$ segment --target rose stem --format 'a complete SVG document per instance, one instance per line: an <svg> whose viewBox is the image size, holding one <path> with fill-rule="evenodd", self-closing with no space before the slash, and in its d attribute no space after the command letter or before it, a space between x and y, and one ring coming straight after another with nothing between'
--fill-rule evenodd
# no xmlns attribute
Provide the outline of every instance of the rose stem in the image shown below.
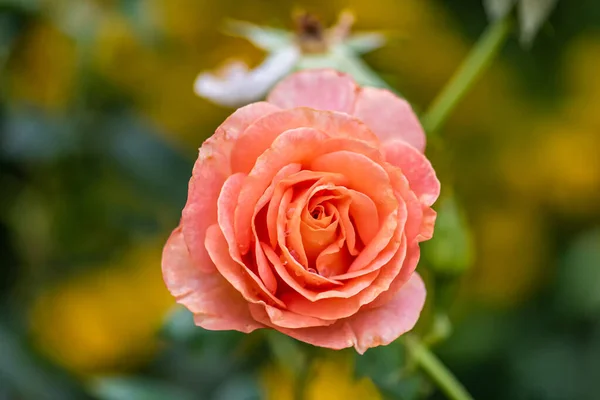
<svg viewBox="0 0 600 400"><path fill-rule="evenodd" d="M500 19L488 26L457 70L436 97L423 115L421 120L426 131L430 136L434 136L444 123L455 107L490 64L511 32L512 23L510 15Z"/></svg>
<svg viewBox="0 0 600 400"><path fill-rule="evenodd" d="M456 400L473 400L472 396L468 393L464 387L439 359L436 355L432 352L414 335L408 334L403 341L410 356L423 371L435 382L442 392L447 395L449 399Z"/></svg>

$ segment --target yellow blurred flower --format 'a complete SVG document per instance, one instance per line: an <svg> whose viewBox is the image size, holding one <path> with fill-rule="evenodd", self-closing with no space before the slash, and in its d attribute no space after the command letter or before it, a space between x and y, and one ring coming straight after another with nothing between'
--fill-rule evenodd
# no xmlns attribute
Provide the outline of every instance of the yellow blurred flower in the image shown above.
<svg viewBox="0 0 600 400"><path fill-rule="evenodd" d="M119 261L71 279L43 293L35 300L30 313L32 332L40 349L58 363L75 372L85 374L104 373L133 366L152 354L158 344L156 334L166 313L172 305L172 300L163 284L160 267L160 246L154 244L134 248Z"/></svg>
<svg viewBox="0 0 600 400"><path fill-rule="evenodd" d="M479 299L487 303L502 306L514 305L519 303L543 283L546 275L550 271L545 263L545 257L548 243L544 235L546 229L543 224L542 216L536 212L535 208L520 204L514 204L486 210L473 218L475 222L474 230L477 246L475 268L469 284L472 293Z"/></svg>
<svg viewBox="0 0 600 400"><path fill-rule="evenodd" d="M347 353L334 353L330 352L327 357L318 358L311 364L303 392L305 400L379 400L383 398L374 384L369 378L364 377L357 380L354 375L354 367L352 356ZM287 369L269 365L263 372L262 381L267 400L294 400L295 382L294 378Z"/></svg>

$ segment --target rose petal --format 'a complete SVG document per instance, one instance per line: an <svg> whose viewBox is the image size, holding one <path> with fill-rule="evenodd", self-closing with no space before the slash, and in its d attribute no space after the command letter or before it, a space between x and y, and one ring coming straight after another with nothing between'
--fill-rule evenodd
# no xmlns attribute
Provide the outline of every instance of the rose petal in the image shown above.
<svg viewBox="0 0 600 400"><path fill-rule="evenodd" d="M349 251L347 246L343 246L343 237L340 243L332 243L320 253L317 257L315 265L317 270L321 275L329 277L337 276L345 273L353 258Z"/></svg>
<svg viewBox="0 0 600 400"><path fill-rule="evenodd" d="M399 167L408 180L411 188L423 204L427 206L431 206L439 196L440 190L440 183L430 162L424 155L412 146L401 140L392 140L383 145L386 160L391 164Z"/></svg>
<svg viewBox="0 0 600 400"><path fill-rule="evenodd" d="M433 237L434 228L437 215L436 211L428 207L424 207L423 212L423 216L419 235L416 237L419 242L428 240Z"/></svg>
<svg viewBox="0 0 600 400"><path fill-rule="evenodd" d="M182 214L182 227L185 239L195 264L205 272L213 272L215 268L204 247L205 233L208 227L217 222L217 201L222 185L230 174L230 155L233 144L244 129L258 118L278 110L276 106L263 102L259 102L238 109L218 128L213 136L204 142L200 149L198 158L195 163L189 185L187 202Z"/></svg>
<svg viewBox="0 0 600 400"><path fill-rule="evenodd" d="M258 158L254 167L246 178L239 196L239 206L235 211L235 229L236 241L242 254L248 251L252 234L251 229L253 210L257 202L279 170L289 163L301 163L311 156L320 143L328 137L323 133L311 128L298 128L283 133L275 140L270 148Z"/></svg>
<svg viewBox="0 0 600 400"><path fill-rule="evenodd" d="M387 165L384 165L389 177L396 196L399 200L405 203L407 211L407 218L404 227L404 233L407 237L408 241L411 242L418 235L421 230L421 226L423 218L423 213L424 209L429 207L423 205L416 195L411 189L407 178L402 173L401 169L388 163Z"/></svg>
<svg viewBox="0 0 600 400"><path fill-rule="evenodd" d="M354 296L366 288L377 278L378 272L373 273L369 275L362 276L341 286L336 286L327 290L314 291L305 287L293 276L289 272L275 252L267 245L263 243L262 247L266 256L273 265L277 273L281 278L295 292L285 293L280 296L285 303L289 302L313 303L323 299L338 300ZM303 312L298 312L298 314L320 318ZM325 319L337 319L335 318L322 318Z"/></svg>
<svg viewBox="0 0 600 400"><path fill-rule="evenodd" d="M382 292L386 291L401 272L406 254L407 246L405 237L403 237L402 242L398 250L387 264L378 270L369 273L355 278L348 281L342 288L346 285L355 285L354 280L362 281L368 277L377 276L366 288L351 297L347 298L328 298L318 301L310 301L305 297L296 293L291 292L282 294L281 299L287 306L290 311L303 315L330 320L345 318L349 317L357 312L361 307L374 301Z"/></svg>
<svg viewBox="0 0 600 400"><path fill-rule="evenodd" d="M283 303L269 291L262 280L250 269L245 265L235 241L233 226L233 218L239 194L245 179L244 174L234 174L228 178L223 187L218 200L218 224L213 225L207 230L205 245L210 256L222 276L250 302L257 302L264 301L270 304L275 304L285 307ZM224 241L228 246L223 246Z"/></svg>
<svg viewBox="0 0 600 400"><path fill-rule="evenodd" d="M377 308L363 309L349 318L340 320L331 326L299 329L289 329L272 325L271 326L285 334L304 342L317 346L334 349L341 349L354 346L358 353L362 354L370 348L389 344L403 334L411 330L417 322L425 302L426 292L423 282L418 274L414 273L411 277L388 303ZM268 325L268 321L262 320L260 321Z"/></svg>
<svg viewBox="0 0 600 400"><path fill-rule="evenodd" d="M293 74L276 85L269 95L267 101L282 108L291 108L304 106L322 110L341 111L341 112L352 113L358 89L354 81L350 76L331 69L314 69L312 70L306 70Z"/></svg>
<svg viewBox="0 0 600 400"><path fill-rule="evenodd" d="M268 325L276 326L284 328L296 329L301 328L328 326L336 322L310 317L303 316L286 310L281 310L277 308L266 305L251 304L249 308L253 317L258 321L264 321Z"/></svg>
<svg viewBox="0 0 600 400"><path fill-rule="evenodd" d="M191 261L188 250L184 240L181 228L179 227L173 231L164 248L162 260L162 267L163 275L166 286L179 303L188 308L195 316L196 323L203 328L211 330L236 330L247 333L265 326L255 321L251 316L247 302L218 272L204 273Z"/></svg>
<svg viewBox="0 0 600 400"><path fill-rule="evenodd" d="M338 151L321 156L312 161L310 167L315 170L330 172L348 171L349 183L348 187L357 191L364 193L374 201L378 209L379 216L383 219L379 230L375 237L363 250L349 268L347 272L352 272L362 268L374 259L377 254L386 247L393 235L399 223L404 224L407 215L399 215L398 202L394 194L388 174L382 167L363 155L346 151Z"/></svg>
<svg viewBox="0 0 600 400"><path fill-rule="evenodd" d="M307 127L319 130L331 137L347 137L367 142L375 146L379 146L379 139L365 124L358 119L348 114L302 107L271 113L257 120L252 124L241 134L233 148L231 160L233 172L243 172L247 173L251 170L259 156L268 149L276 138L285 131L298 128Z"/></svg>
<svg viewBox="0 0 600 400"><path fill-rule="evenodd" d="M397 293L414 273L418 264L420 257L420 249L417 241L415 241L407 247L406 256L401 270L387 290L383 291L373 302L365 306L365 308L375 308L386 304L394 298Z"/></svg>
<svg viewBox="0 0 600 400"><path fill-rule="evenodd" d="M366 123L382 142L395 139L401 139L415 148L421 153L424 151L426 142L426 135L418 119L409 103L405 100L400 98L388 90L368 87L364 87L359 93L356 102L353 114Z"/></svg>

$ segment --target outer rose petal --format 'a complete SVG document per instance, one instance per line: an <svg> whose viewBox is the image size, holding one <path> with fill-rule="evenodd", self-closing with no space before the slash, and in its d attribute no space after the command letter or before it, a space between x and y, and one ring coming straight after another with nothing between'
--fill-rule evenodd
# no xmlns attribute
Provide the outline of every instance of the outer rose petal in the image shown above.
<svg viewBox="0 0 600 400"><path fill-rule="evenodd" d="M276 106L263 102L259 102L238 109L220 126L212 137L205 141L199 151L199 155L193 169L192 177L189 184L187 203L182 213L182 225L186 242L190 250L190 254L195 264L201 269L206 272L214 271L214 266L204 247L204 242L207 228L217 222L217 201L222 185L230 174L230 154L233 145L243 130L258 118L278 110Z"/></svg>
<svg viewBox="0 0 600 400"><path fill-rule="evenodd" d="M259 318L264 318L265 312L270 322L271 323L277 326L294 329L321 326L328 326L336 322L335 320L326 320L310 317L300 315L286 310L282 310L268 305L258 304L251 304L249 307L250 311L253 316L255 315Z"/></svg>
<svg viewBox="0 0 600 400"><path fill-rule="evenodd" d="M405 100L400 98L388 90L375 88L365 87L359 93L356 102L353 114L366 123L379 138L383 142L394 139L402 139L414 147L421 152L425 150L426 138L425 133L418 119L409 103Z"/></svg>
<svg viewBox="0 0 600 400"><path fill-rule="evenodd" d="M410 145L401 140L393 140L384 144L383 147L386 159L389 163L400 168L408 180L410 187L424 205L431 206L436 200L440 193L440 183L430 162L423 154Z"/></svg>
<svg viewBox="0 0 600 400"><path fill-rule="evenodd" d="M264 326L253 319L248 308L248 304L218 272L210 273L201 272L192 262L180 227L173 231L164 248L162 260L162 267L164 280L171 294L176 297L178 302L186 307L195 314L196 324L206 329L213 330L235 330L247 333Z"/></svg>
<svg viewBox="0 0 600 400"><path fill-rule="evenodd" d="M267 115L257 120L252 124L241 134L232 151L231 163L233 172L249 172L258 158L273 142L283 132L292 129L307 127L319 130L332 137L346 137L365 141L374 146L379 147L379 138L361 121L355 117L341 112L317 110L312 108L300 107L292 109L281 110Z"/></svg>
<svg viewBox="0 0 600 400"><path fill-rule="evenodd" d="M257 320L299 340L318 346L334 349L340 349L354 346L358 353L363 354L368 348L389 344L403 334L411 330L417 322L425 302L426 292L424 284L419 275L415 272L411 277L388 303L376 308L362 309L351 317L340 320L331 326L299 329L289 329L275 326L264 316L253 314Z"/></svg>
<svg viewBox="0 0 600 400"><path fill-rule="evenodd" d="M322 110L337 111L345 112L351 114L353 110L357 91L359 90L354 81L349 75L341 73L331 69L316 69L312 70L306 70L293 74L276 85L269 95L267 101L282 108L291 108L304 106Z"/></svg>

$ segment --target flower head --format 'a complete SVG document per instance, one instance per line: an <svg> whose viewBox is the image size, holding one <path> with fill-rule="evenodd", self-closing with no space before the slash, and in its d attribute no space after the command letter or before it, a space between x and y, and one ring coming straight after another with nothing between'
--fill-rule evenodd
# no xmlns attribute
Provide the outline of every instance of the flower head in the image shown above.
<svg viewBox="0 0 600 400"><path fill-rule="evenodd" d="M409 104L387 90L357 86L350 76L331 70L309 70L294 74L278 84L264 102L253 103L235 111L201 147L190 181L188 197L179 227L173 232L164 249L162 267L166 285L178 301L194 313L196 323L206 329L250 332L259 328L273 328L300 340L319 346L337 349L353 346L361 353L371 347L389 343L415 325L425 300L425 287L415 270L420 256L419 243L432 237L436 213L431 208L439 193L440 186L432 166L424 155L425 135Z"/></svg>
<svg viewBox="0 0 600 400"><path fill-rule="evenodd" d="M359 62L357 55L382 46L385 38L380 33L367 33L351 35L350 30L355 18L351 13L345 12L340 15L339 20L332 28L325 29L319 20L310 14L302 13L296 19L296 28L294 33L270 28L260 27L244 22L230 22L230 31L249 40L258 47L269 53L264 61L254 69L250 69L246 64L240 61L233 61L226 64L216 73L206 72L199 74L194 84L194 90L197 95L208 99L220 105L235 107L262 99L273 86L294 70L317 64L322 67L336 68L340 70L353 69L353 65Z"/></svg>

